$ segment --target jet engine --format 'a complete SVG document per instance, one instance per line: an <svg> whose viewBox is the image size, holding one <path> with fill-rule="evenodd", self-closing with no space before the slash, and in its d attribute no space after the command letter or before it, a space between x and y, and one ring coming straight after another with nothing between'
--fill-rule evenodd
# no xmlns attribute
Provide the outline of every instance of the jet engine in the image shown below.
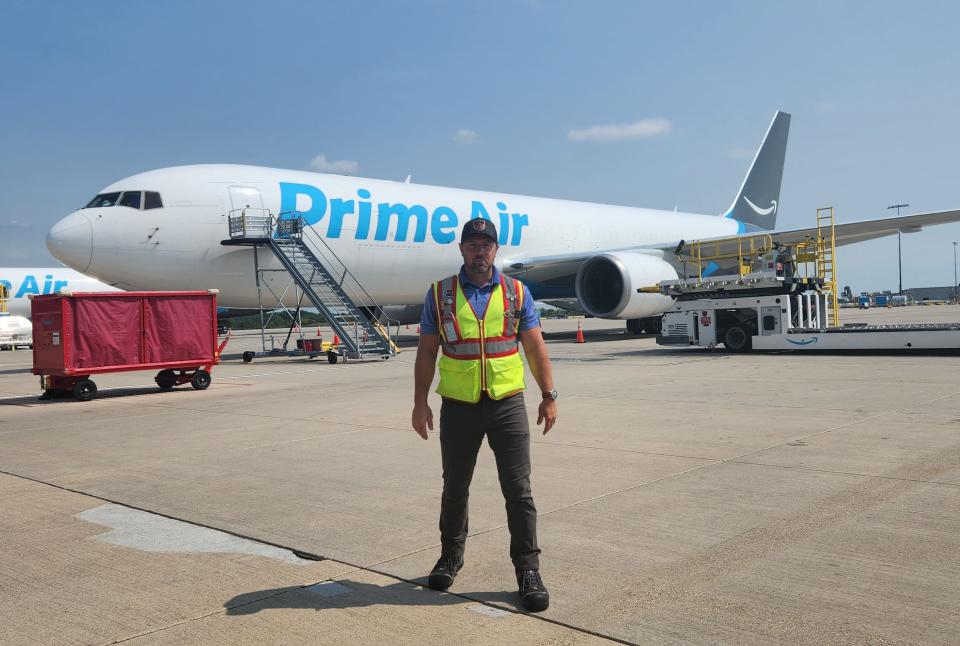
<svg viewBox="0 0 960 646"><path fill-rule="evenodd" d="M607 319L638 319L660 315L671 306L673 299L658 293L637 293L639 288L655 286L660 280L675 279L679 276L675 269L661 258L651 255L635 252L612 252L599 254L590 258L580 266L576 279L576 294L581 305L590 315Z"/></svg>

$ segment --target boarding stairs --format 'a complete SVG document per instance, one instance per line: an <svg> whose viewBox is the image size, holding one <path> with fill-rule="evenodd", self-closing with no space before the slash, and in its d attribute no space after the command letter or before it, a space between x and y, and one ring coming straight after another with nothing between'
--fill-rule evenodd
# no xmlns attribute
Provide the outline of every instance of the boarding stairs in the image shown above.
<svg viewBox="0 0 960 646"><path fill-rule="evenodd" d="M239 213L230 215L230 239L223 244L252 244L268 246L311 303L327 321L345 348L347 357L356 359L389 358L399 351L390 334L392 323L356 278L323 240L304 225L303 219L296 213L282 214L279 219L269 214L248 214L243 210ZM365 314L358 302L364 303L369 316Z"/></svg>

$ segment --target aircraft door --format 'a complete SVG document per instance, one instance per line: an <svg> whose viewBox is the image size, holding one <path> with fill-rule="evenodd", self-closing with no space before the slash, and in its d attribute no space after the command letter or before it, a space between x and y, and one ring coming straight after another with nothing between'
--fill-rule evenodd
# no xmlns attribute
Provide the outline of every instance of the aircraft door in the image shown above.
<svg viewBox="0 0 960 646"><path fill-rule="evenodd" d="M230 186L229 190L232 212L238 213L242 210L247 210L248 214L253 215L265 215L265 211L263 205L262 195L259 189L251 187L237 186Z"/></svg>

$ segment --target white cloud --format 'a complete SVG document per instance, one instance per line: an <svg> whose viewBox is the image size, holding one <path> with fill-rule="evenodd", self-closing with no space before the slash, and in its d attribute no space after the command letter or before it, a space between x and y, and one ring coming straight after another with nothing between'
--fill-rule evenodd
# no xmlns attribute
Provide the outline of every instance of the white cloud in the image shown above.
<svg viewBox="0 0 960 646"><path fill-rule="evenodd" d="M572 141L614 141L644 139L664 135L670 132L672 127L670 121L664 118L650 118L637 121L629 124L597 125L582 129L575 129L568 132L568 139Z"/></svg>
<svg viewBox="0 0 960 646"><path fill-rule="evenodd" d="M338 160L334 161L328 160L324 153L320 153L309 162L308 168L321 172L350 175L358 173L359 168L359 162L351 160Z"/></svg>
<svg viewBox="0 0 960 646"><path fill-rule="evenodd" d="M478 134L474 131L469 129L458 129L452 138L454 142L459 144L468 145L476 143L479 138Z"/></svg>

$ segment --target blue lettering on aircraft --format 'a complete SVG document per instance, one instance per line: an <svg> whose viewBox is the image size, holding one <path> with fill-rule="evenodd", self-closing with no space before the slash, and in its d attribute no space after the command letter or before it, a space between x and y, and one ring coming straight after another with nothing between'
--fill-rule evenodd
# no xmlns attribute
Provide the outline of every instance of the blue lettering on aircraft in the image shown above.
<svg viewBox="0 0 960 646"><path fill-rule="evenodd" d="M48 274L41 280L32 274L26 274L20 284L15 287L11 281L4 279L0 279L0 283L6 287L10 298L23 298L31 294L39 295L54 294L67 287L69 281L63 280L54 280L54 275Z"/></svg>
<svg viewBox="0 0 960 646"><path fill-rule="evenodd" d="M392 242L425 243L429 237L436 244L451 244L457 239L460 217L454 208L446 205L437 206L431 210L424 205L383 202L373 202L370 190L361 188L351 197L328 197L321 189L307 184L280 182L281 199L280 210L282 218L297 212L307 225L316 225L326 218L326 238L341 238L345 225L354 229L354 239L361 240L387 241L392 226L394 231ZM473 200L470 209L469 219L482 218L497 224L500 246L520 246L524 227L529 226L529 216L524 213L511 213L504 202L496 202L496 210L489 210L481 201Z"/></svg>

